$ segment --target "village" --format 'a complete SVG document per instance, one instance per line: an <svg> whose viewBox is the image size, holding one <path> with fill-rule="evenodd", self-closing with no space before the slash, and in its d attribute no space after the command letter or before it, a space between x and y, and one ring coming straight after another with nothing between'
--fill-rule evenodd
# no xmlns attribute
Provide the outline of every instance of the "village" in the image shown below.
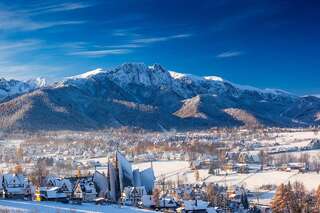
<svg viewBox="0 0 320 213"><path fill-rule="evenodd" d="M316 128L308 129L266 129L250 130L242 129L232 130L214 129L208 132L187 132L147 133L122 131L89 133L64 133L59 135L51 134L33 136L22 138L17 135L8 140L6 135L2 135L0 157L0 193L3 200L19 201L63 203L67 206L88 203L94 206L108 206L112 205L127 206L140 209L182 212L271 212L272 204L280 184L295 183L300 183L304 185L306 191L316 190L320 182L320 142Z"/></svg>
<svg viewBox="0 0 320 213"><path fill-rule="evenodd" d="M0 190L3 199L8 200L47 201L76 204L80 205L83 203L92 203L96 205L108 205L115 204L130 206L152 210L157 210L183 212L223 212L227 210L249 209L249 204L246 190L242 187L238 189L241 196L236 198L235 192L217 184L188 184L178 183L174 186L172 182L166 182L164 177L156 182L152 164L150 168L139 171L139 169L133 169L130 163L121 153L116 152L113 160L108 163L107 170L107 174L96 170L92 175L82 176L79 169L75 176L62 178L51 176L43 176L40 171L38 177L28 177L24 175L20 167L16 166L15 171L1 175L0 180L1 185ZM215 199L217 204L225 206L220 208L209 203L211 199ZM233 195L236 200L229 200ZM239 204L244 204L241 208Z"/></svg>

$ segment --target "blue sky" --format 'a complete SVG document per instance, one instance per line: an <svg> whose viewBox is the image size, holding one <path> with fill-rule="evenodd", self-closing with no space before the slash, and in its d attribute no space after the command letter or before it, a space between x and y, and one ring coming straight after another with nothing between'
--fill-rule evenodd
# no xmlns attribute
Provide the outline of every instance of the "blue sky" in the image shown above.
<svg viewBox="0 0 320 213"><path fill-rule="evenodd" d="M114 1L98 0L85 1L77 0L53 1L31 0L0 0L0 77L22 79L26 79L41 76L54 80L88 71L100 67L112 67L125 62L143 62L147 64L159 63L171 70L199 75L216 75L239 84L244 84L264 88L281 88L300 95L320 93L320 12L320 5L318 1L246 0L241 1L223 0L205 0L199 1L177 0L173 1L165 0L118 0Z"/></svg>

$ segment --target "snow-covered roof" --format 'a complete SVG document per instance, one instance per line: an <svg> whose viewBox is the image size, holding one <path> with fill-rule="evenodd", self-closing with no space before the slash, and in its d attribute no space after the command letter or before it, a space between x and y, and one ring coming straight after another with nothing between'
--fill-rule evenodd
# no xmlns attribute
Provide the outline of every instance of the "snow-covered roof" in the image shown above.
<svg viewBox="0 0 320 213"><path fill-rule="evenodd" d="M47 192L48 191L56 191L60 189L60 187L52 187L50 188L45 188Z"/></svg>
<svg viewBox="0 0 320 213"><path fill-rule="evenodd" d="M196 206L196 201L194 200L185 200L183 201L184 207L184 209L189 211L192 210L196 210L207 209L208 207L209 202L206 202L201 200L197 200L197 204Z"/></svg>
<svg viewBox="0 0 320 213"><path fill-rule="evenodd" d="M4 176L3 174L3 179L6 185L23 185L23 187L25 183L24 176L21 174L15 175L17 174L5 174Z"/></svg>
<svg viewBox="0 0 320 213"><path fill-rule="evenodd" d="M51 183L54 187L67 187L65 188L69 191L72 191L72 184L70 180L68 179L63 179L51 176L49 178L48 176L46 180L47 184Z"/></svg>

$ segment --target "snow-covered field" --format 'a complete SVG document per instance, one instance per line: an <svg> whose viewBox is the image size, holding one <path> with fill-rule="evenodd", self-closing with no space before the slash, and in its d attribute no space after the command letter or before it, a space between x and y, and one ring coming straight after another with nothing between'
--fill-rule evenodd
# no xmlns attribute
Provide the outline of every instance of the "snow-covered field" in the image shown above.
<svg viewBox="0 0 320 213"><path fill-rule="evenodd" d="M273 170L256 173L242 174L235 173L226 175L217 176L208 174L208 170L204 169L199 170L200 178L204 181L210 183L217 183L221 185L234 186L244 186L251 191L255 192L260 186L269 184L274 185L278 185L282 183L293 182L298 181L304 183L307 190L313 190L317 188L320 183L320 174L314 173L316 172L303 174L296 171L287 172L283 171L275 171ZM155 176L159 178L164 174L167 180L177 181L179 175L179 181L186 183L196 183L194 172L188 167L188 162L184 161L159 161L157 162L153 162L153 167L155 171ZM260 202L267 204L273 198L274 190L269 192L265 192L260 195ZM150 163L141 163L136 165L135 163L134 168L144 169L145 168L150 167Z"/></svg>
<svg viewBox="0 0 320 213"><path fill-rule="evenodd" d="M215 182L223 184L226 178L227 184L236 185L244 185L249 189L253 191L259 187L267 184L278 185L282 183L293 182L298 181L303 182L307 190L312 190L317 188L320 183L320 174L314 173L307 173L303 174L296 171L289 172L277 171L264 171L266 172L261 172L254 174L255 173L247 174L235 174L229 175L225 177L217 176L210 176L205 182Z"/></svg>
<svg viewBox="0 0 320 213"><path fill-rule="evenodd" d="M320 151L319 149L317 150L308 150L302 151L290 152L286 153L296 157L299 157L304 154L308 154L310 157L312 161L312 158L320 158ZM283 155L283 153L278 153L280 154L273 154L274 157L277 157Z"/></svg>
<svg viewBox="0 0 320 213"><path fill-rule="evenodd" d="M281 171L266 171L257 173L241 174L236 173L232 174L216 176L208 174L208 170L202 169L204 170L199 170L200 177L207 182L213 182L223 184L226 182L229 185L244 185L250 189L255 189L262 185L269 184L273 184L278 185L282 183L298 181L303 182L308 190L315 189L320 183L320 174L314 173L307 173L303 174L296 171L287 172ZM184 161L159 161L157 162L153 162L153 167L155 171L155 176L158 177L164 175L173 181L177 181L177 177L179 174L180 178L186 176L189 183L195 182L195 175L188 166L188 162ZM134 168L144 169L145 168L150 167L150 163L141 163L136 165L135 163Z"/></svg>
<svg viewBox="0 0 320 213"><path fill-rule="evenodd" d="M23 144L24 140L16 139L12 139L10 140L0 140L0 145L9 146L19 146L22 142Z"/></svg>
<svg viewBox="0 0 320 213"><path fill-rule="evenodd" d="M90 204L74 205L55 202L39 202L27 201L5 200L0 200L0 210L8 210L14 213L26 212L39 213L74 213L106 213L104 212L113 213L124 213L153 212L151 211L128 207L120 207L116 205L109 205L105 206Z"/></svg>
<svg viewBox="0 0 320 213"><path fill-rule="evenodd" d="M152 164L155 174L156 177L160 177L161 175L170 176L175 176L175 174L178 174L190 171L189 164L187 161L173 161L169 160L171 161L156 161L152 163ZM134 164L133 167L134 169L138 168L141 170L152 167L150 162L147 162L143 163Z"/></svg>
<svg viewBox="0 0 320 213"><path fill-rule="evenodd" d="M275 133L271 134L271 139L266 139L258 141L264 144L266 144L279 143L281 146L286 147L300 147L308 145L312 139L320 139L320 133L318 133L314 131L297 131L299 130L291 132Z"/></svg>
<svg viewBox="0 0 320 213"><path fill-rule="evenodd" d="M311 173L307 173L303 174L296 171L287 172L283 171L275 171L273 170L256 173L242 174L235 173L231 174L217 176L208 174L208 170L204 169L199 170L200 178L206 182L212 182L216 183L221 184L227 183L227 185L243 185L250 189L250 190L254 190L258 187L262 185L271 184L278 185L282 183L298 181L303 182L307 189L310 190L314 189L320 185L320 175L315 172ZM168 180L176 181L179 175L180 180L187 180L188 183L192 183L196 182L194 173L188 166L188 161L158 161L153 163L153 167L155 172L155 176L159 178L161 175L165 175ZM150 167L150 163L140 163L134 165L134 168L144 169L145 168Z"/></svg>

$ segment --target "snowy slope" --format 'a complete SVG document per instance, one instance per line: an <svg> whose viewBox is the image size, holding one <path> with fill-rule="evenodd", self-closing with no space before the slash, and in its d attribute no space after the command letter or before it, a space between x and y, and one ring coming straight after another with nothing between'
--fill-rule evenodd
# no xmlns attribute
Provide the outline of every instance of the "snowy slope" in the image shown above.
<svg viewBox="0 0 320 213"><path fill-rule="evenodd" d="M128 213L149 212L154 212L152 211L144 210L125 206L120 208L118 205L112 205L104 206L85 203L81 205L77 205L65 204L57 202L37 202L27 201L5 200L0 200L0 210L8 210L14 213L19 212L37 212L54 213L58 212L63 213L68 213L72 212L77 213L102 213L106 212L119 213Z"/></svg>
<svg viewBox="0 0 320 213"><path fill-rule="evenodd" d="M277 89L261 89L250 86L239 85L226 80L218 76L206 76L202 77L190 74L181 73L173 71L169 71L157 64L150 66L140 63L127 63L112 69L108 69L104 70L100 68L75 76L70 77L66 80L59 83L59 86L73 85L82 86L86 82L94 80L97 81L102 81L105 79L111 80L125 90L130 90L130 85L138 85L146 87L154 87L173 91L181 96L188 99L196 94L220 94L233 91L236 96L247 92L254 93L266 97L282 96L295 98L296 96L285 91Z"/></svg>
<svg viewBox="0 0 320 213"><path fill-rule="evenodd" d="M5 99L11 96L14 96L29 92L34 90L38 88L45 87L46 85L46 80L42 78L38 78L29 80L24 82L25 81L11 80L7 80L3 78L0 78L0 101Z"/></svg>
<svg viewBox="0 0 320 213"><path fill-rule="evenodd" d="M0 128L10 128L16 126L35 129L92 129L125 126L152 129L181 129L210 128L216 126L224 127L228 126L251 125L259 126L263 125L286 127L316 125L320 124L320 99L315 97L300 97L282 90L274 89L261 89L249 86L245 86L236 84L217 76L198 76L170 71L157 64L150 66L140 63L126 63L114 68L93 70L86 73L67 78L48 87L32 92L27 92L37 87L41 81L35 84L14 81L10 83L4 81L2 88L2 97L14 94L28 93L0 105Z"/></svg>

